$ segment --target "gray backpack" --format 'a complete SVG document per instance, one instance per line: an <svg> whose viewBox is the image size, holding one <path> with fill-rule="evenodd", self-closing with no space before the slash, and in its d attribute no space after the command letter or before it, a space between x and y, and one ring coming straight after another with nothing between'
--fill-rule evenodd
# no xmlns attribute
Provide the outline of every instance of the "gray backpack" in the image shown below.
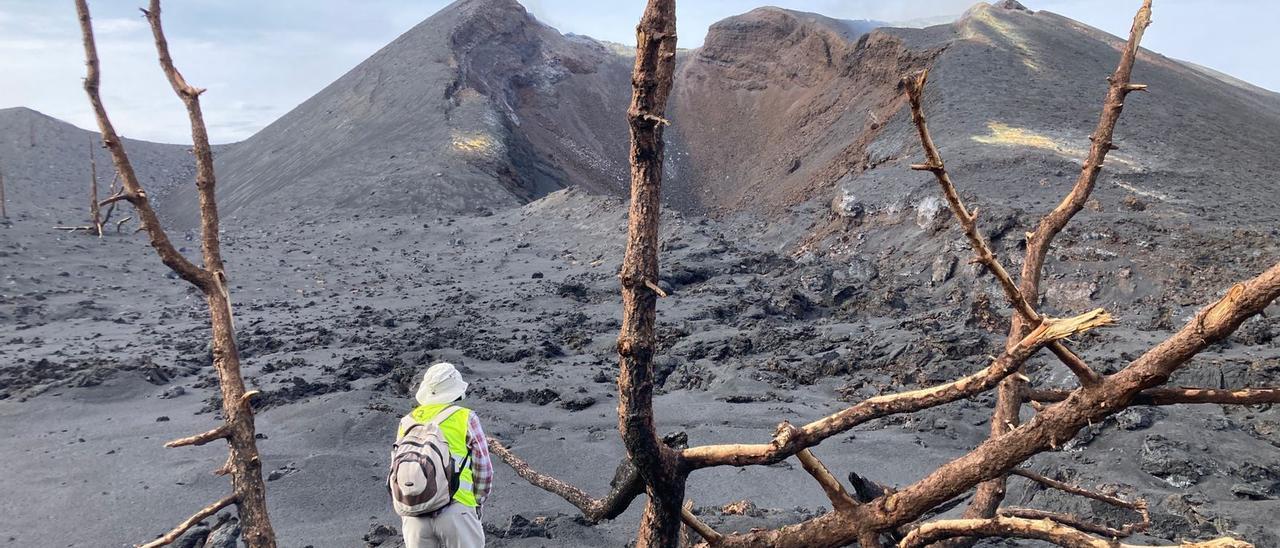
<svg viewBox="0 0 1280 548"><path fill-rule="evenodd" d="M449 406L441 411L428 423L411 425L393 447L388 483L394 509L400 516L420 516L433 513L450 504L459 487L460 472L469 464L470 448L459 466L455 469L448 444L440 427L441 423L460 409L455 406Z"/></svg>

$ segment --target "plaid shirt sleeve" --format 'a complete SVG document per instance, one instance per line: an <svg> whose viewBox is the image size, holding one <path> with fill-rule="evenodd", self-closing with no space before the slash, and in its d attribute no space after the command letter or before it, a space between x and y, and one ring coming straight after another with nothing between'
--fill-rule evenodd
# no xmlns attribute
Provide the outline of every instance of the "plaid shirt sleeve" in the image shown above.
<svg viewBox="0 0 1280 548"><path fill-rule="evenodd" d="M493 466L487 444L487 439L476 415L473 411L469 414L468 427L468 445L471 452L471 466L473 477L473 490L478 504L482 506L492 489L493 477Z"/></svg>

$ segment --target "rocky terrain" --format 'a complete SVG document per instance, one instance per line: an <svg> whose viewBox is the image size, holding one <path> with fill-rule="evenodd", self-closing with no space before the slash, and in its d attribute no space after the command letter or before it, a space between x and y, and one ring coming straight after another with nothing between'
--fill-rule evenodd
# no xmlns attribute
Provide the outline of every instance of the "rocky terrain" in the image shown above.
<svg viewBox="0 0 1280 548"><path fill-rule="evenodd" d="M616 433L614 343L620 316L617 278L625 231L627 51L548 28L507 0L467 0L442 10L252 139L218 150L225 253L246 377L261 391L258 420L273 519L283 546L395 546L397 522L381 484L395 420L410 408L414 378L434 360L454 361L472 381L471 401L491 434L543 471L602 495L623 452ZM671 297L659 301L658 418L663 432L685 432L692 444L766 440L779 420L809 421L869 395L937 383L983 367L1002 342L1009 314L992 280L967 262L969 251L929 176L906 169L919 155L895 84L902 71L930 67L930 125L957 182L1003 259L1018 259L1023 232L1070 187L1115 58L1116 39L1052 13L979 5L955 23L923 29L887 29L766 7L714 25L703 47L682 52L672 106L661 278ZM84 218L88 133L22 109L0 110L0 156L11 217L0 225L0 426L6 497L0 498L0 546L125 546L160 533L227 489L210 471L222 462L221 447L163 450L163 441L210 427L217 388L211 369L203 301L162 266L140 236L91 237L49 230ZM1096 367L1113 371L1160 340L1233 283L1280 258L1280 202L1266 148L1280 136L1280 98L1148 51L1134 73L1152 92L1131 98L1094 200L1059 239L1047 264L1045 309L1057 316L1105 306L1120 322L1073 345ZM1274 409L1176 406L1129 410L1028 464L1051 476L1149 498L1155 523L1147 541L1239 533L1260 546L1280 545L1280 416ZM872 422L815 450L840 475L850 470L891 485L911 482L986 437L991 394L917 414ZM709 470L693 476L688 492L703 520L725 531L793 523L821 510L827 500L798 465ZM498 463L495 495L483 516L494 546L623 545L634 532L639 506L616 521L588 526L566 503L527 484ZM1230 387L1280 385L1280 304L1180 372L1173 385ZM192 258L189 156L181 146L127 143L143 178ZM1113 511L1013 480L1010 503L1124 519ZM1054 361L1037 358L1028 373L1039 387L1069 386L1074 378ZM37 526L70 515L85 517L73 528Z"/></svg>

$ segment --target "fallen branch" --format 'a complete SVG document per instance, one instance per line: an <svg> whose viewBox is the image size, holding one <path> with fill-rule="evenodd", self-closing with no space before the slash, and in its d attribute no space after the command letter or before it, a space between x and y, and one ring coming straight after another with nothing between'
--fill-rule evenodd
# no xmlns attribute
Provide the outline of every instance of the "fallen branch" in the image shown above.
<svg viewBox="0 0 1280 548"><path fill-rule="evenodd" d="M1261 274L1236 286L1221 300L1204 308L1179 331L1091 389L1073 391L1063 402L1046 408L1023 425L985 441L968 453L939 467L915 483L844 513L831 512L803 522L778 529L728 535L720 542L722 546L757 546L763 544L776 547L839 546L855 541L866 533L887 531L914 521L930 510L958 496L981 482L1002 476L1027 459L1071 438L1084 427L1129 406L1139 392L1163 382L1198 353L1229 335L1245 320L1257 314L1280 296L1280 262Z"/></svg>
<svg viewBox="0 0 1280 548"><path fill-rule="evenodd" d="M1133 400L1133 405L1148 406L1157 406L1183 404L1259 405L1280 403L1280 388L1209 389L1205 388L1153 388L1141 391ZM1068 390L1033 390L1027 392L1026 397L1028 401L1047 403L1064 401L1070 394Z"/></svg>
<svg viewBox="0 0 1280 548"><path fill-rule="evenodd" d="M998 516L1038 520L1048 520L1089 533L1113 539L1127 538L1137 531L1116 529L1100 524L1087 521L1073 515L1028 508L1005 507L998 510Z"/></svg>
<svg viewBox="0 0 1280 548"><path fill-rule="evenodd" d="M775 463L831 437L871 420L896 414L913 412L964 399L992 388L1002 379L1016 372L1024 361L1049 342L1113 323L1111 316L1101 308L1072 318L1062 319L1046 318L1039 327L981 371L949 383L923 389L874 397L799 428L783 422L772 442L765 444L733 444L702 446L686 449L682 454L685 465L692 469L723 465L745 466Z"/></svg>
<svg viewBox="0 0 1280 548"><path fill-rule="evenodd" d="M857 504L839 481L813 453L809 448L798 452L797 456L803 467L821 486L834 508L842 510L850 509Z"/></svg>
<svg viewBox="0 0 1280 548"><path fill-rule="evenodd" d="M692 512L690 500L683 506L681 516L682 522L704 539L709 545L714 546L718 544L723 537L722 535L696 517Z"/></svg>
<svg viewBox="0 0 1280 548"><path fill-rule="evenodd" d="M902 548L919 548L947 539L962 537L992 537L1034 539L1052 543L1067 548L1147 548L1139 545L1119 544L1110 539L1098 538L1068 525L1049 519L1030 519L1006 516L998 516L993 518L940 520L924 524L910 532L898 546ZM1220 538L1209 541L1184 543L1177 545L1182 548L1253 548L1252 544L1232 538Z"/></svg>
<svg viewBox="0 0 1280 548"><path fill-rule="evenodd" d="M188 530L216 513L222 509L237 502L237 497L234 493L228 495L195 513L164 535L150 542L138 546L138 548L155 548L173 543Z"/></svg>
<svg viewBox="0 0 1280 548"><path fill-rule="evenodd" d="M632 500L644 493L644 485L634 467L625 462L621 465L610 494L602 499L594 499L584 491L563 481L532 469L525 461L517 456L495 438L489 437L489 450L509 465L518 475L533 485L560 497L579 509L588 521L595 522L615 518L626 510Z"/></svg>
<svg viewBox="0 0 1280 548"><path fill-rule="evenodd" d="M1015 468L1008 473L1020 476L1048 487L1072 494L1106 503L1113 506L1131 509L1139 512L1145 515L1147 506L1144 500L1129 501L1121 498L1090 490L1053 479L1025 468Z"/></svg>

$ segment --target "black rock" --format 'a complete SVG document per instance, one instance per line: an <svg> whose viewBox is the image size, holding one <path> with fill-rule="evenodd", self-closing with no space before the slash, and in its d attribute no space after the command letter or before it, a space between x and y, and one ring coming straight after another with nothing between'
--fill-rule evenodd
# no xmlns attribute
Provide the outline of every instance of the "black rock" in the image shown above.
<svg viewBox="0 0 1280 548"><path fill-rule="evenodd" d="M572 411L580 411L589 407L595 404L597 400L593 397L589 396L583 396L583 397L568 399L560 401L559 407Z"/></svg>
<svg viewBox="0 0 1280 548"><path fill-rule="evenodd" d="M366 547L370 548L380 546L382 546L390 540L394 539L399 535L399 531L393 527L376 523L370 526L370 531L363 536Z"/></svg>

